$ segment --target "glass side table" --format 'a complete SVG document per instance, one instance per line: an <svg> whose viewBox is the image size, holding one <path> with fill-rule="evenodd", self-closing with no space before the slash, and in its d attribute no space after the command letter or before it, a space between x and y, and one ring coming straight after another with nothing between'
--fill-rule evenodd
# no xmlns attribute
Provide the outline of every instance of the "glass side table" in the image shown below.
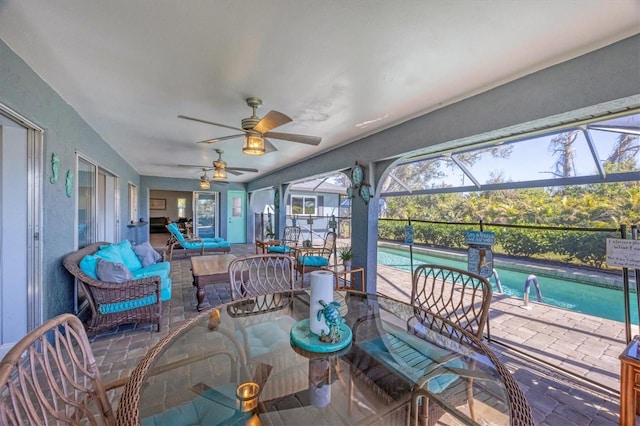
<svg viewBox="0 0 640 426"><path fill-rule="evenodd" d="M325 270L332 272L335 278L335 289L355 289L354 284L357 277L356 274L360 274L361 284L362 282L364 286L365 278L365 273L364 268L358 266L352 265L351 269L345 269L343 265L333 265L329 266L325 266L320 269Z"/></svg>

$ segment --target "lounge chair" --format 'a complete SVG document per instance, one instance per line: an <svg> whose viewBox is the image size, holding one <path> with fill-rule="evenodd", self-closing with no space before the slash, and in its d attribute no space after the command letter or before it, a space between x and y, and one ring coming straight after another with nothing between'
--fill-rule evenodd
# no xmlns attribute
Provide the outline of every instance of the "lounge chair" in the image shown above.
<svg viewBox="0 0 640 426"><path fill-rule="evenodd" d="M230 253L230 243L221 238L202 238L195 236L191 236L185 237L180 231L176 223L170 223L167 227L172 236L168 244L168 260L171 261L174 248L181 248L185 250L199 250L201 255L203 255L205 250L216 252Z"/></svg>

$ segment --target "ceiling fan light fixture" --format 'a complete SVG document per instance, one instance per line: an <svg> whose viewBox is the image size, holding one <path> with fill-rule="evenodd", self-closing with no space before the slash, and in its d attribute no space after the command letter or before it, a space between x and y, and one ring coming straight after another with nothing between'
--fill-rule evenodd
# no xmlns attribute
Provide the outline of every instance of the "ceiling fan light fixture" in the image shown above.
<svg viewBox="0 0 640 426"><path fill-rule="evenodd" d="M264 139L262 136L253 134L247 134L244 139L243 148L243 153L250 155L265 155L265 148Z"/></svg>
<svg viewBox="0 0 640 426"><path fill-rule="evenodd" d="M207 180L200 180L200 181L199 185L200 189L205 190L209 190L210 188L210 182Z"/></svg>
<svg viewBox="0 0 640 426"><path fill-rule="evenodd" d="M227 178L227 172L223 169L216 169L213 171L212 180L215 181L225 181Z"/></svg>

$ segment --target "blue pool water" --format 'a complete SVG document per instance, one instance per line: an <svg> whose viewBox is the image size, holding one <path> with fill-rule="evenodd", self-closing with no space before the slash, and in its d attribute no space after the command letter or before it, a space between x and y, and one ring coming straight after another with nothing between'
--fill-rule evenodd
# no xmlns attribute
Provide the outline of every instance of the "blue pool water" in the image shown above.
<svg viewBox="0 0 640 426"><path fill-rule="evenodd" d="M591 315L618 321L624 322L624 298L621 290L595 286L573 281L556 279L536 274L538 280L544 303ZM504 294L521 299L524 293L524 285L529 273L497 268ZM411 271L410 257L407 249L396 249L379 246L377 263L383 265L407 271ZM433 263L467 270L466 260L460 261L414 252L414 266L425 263ZM631 299L631 319L634 324L638 324L638 313L636 297L633 293ZM536 301L536 294L532 284L529 294L532 301ZM493 276L490 280L495 294L497 288Z"/></svg>

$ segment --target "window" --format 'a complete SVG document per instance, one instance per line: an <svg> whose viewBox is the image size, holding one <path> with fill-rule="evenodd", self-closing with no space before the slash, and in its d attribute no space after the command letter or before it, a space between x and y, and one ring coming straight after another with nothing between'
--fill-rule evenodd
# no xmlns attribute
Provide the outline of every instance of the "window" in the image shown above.
<svg viewBox="0 0 640 426"><path fill-rule="evenodd" d="M317 204L315 196L291 196L291 214L300 215L316 215L316 206Z"/></svg>
<svg viewBox="0 0 640 426"><path fill-rule="evenodd" d="M181 218L185 218L186 216L186 198L177 198L177 203L178 217Z"/></svg>

